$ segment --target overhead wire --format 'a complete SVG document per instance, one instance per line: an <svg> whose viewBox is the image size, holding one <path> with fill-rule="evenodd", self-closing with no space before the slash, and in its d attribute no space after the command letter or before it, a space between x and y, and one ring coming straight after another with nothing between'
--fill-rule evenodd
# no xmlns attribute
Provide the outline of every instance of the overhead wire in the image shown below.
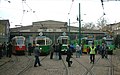
<svg viewBox="0 0 120 75"><path fill-rule="evenodd" d="M105 1L101 0L101 2L103 10L103 15L105 15L104 8L104 2Z"/></svg>
<svg viewBox="0 0 120 75"><path fill-rule="evenodd" d="M23 1L25 0L22 0L22 13L23 11L22 17L20 23L21 24L22 24L25 11Z"/></svg>
<svg viewBox="0 0 120 75"><path fill-rule="evenodd" d="M71 11L73 6L74 0L72 0L72 2L70 6L70 8L67 15L69 17L67 17L69 20L70 22L70 17Z"/></svg>
<svg viewBox="0 0 120 75"><path fill-rule="evenodd" d="M36 18L37 20L38 18L35 12L37 11L34 11L25 1L25 3L28 7L33 14L34 12L34 14Z"/></svg>
<svg viewBox="0 0 120 75"><path fill-rule="evenodd" d="M73 6L73 2L75 1L73 1L70 6L70 11L69 9L68 15L69 15Z"/></svg>
<svg viewBox="0 0 120 75"><path fill-rule="evenodd" d="M27 4L26 0L22 0L22 7L23 11L22 9L23 12L20 24L22 24L24 17L26 11L27 13L30 12L35 13L37 11L35 11ZM27 10L23 7L26 5L29 9L30 10ZM39 18L35 15L35 16L37 19Z"/></svg>

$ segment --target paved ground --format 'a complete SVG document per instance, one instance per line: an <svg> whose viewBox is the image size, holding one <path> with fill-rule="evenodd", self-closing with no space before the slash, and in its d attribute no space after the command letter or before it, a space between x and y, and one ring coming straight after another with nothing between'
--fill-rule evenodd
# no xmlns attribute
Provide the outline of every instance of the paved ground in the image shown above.
<svg viewBox="0 0 120 75"><path fill-rule="evenodd" d="M49 59L49 54L47 57L43 56L42 56L39 58L43 60L41 62L42 66L34 67L33 66L34 60L34 56L28 56L32 61L31 66L27 69L23 71L19 71L24 73L20 74L11 74L14 75L120 75L120 50L116 50L115 52L114 50L114 55L111 56L110 54L108 57L108 59L102 59L100 55L96 55L96 59L95 64L90 64L89 55L83 54L80 58L76 58L75 53L74 54L72 59L70 59L74 62L73 63L71 67L68 67L66 60L65 62L66 58L66 55L62 55L63 60L57 60L59 59L55 57L55 54L54 57L51 61L51 59ZM9 63L6 61L14 61L14 55L12 58L8 58L4 57L1 59L0 60L0 68L7 63ZM19 57L19 61L17 62L20 62L27 59L24 58L26 57L21 57L17 56ZM28 63L31 61L24 61L24 63ZM0 75L4 75L4 73L0 72L1 73ZM23 63L23 61L21 65L22 67ZM11 73L7 74L10 75L10 74ZM25 64L24 66L26 66ZM14 68L16 68L15 66ZM16 71L15 69L14 71Z"/></svg>

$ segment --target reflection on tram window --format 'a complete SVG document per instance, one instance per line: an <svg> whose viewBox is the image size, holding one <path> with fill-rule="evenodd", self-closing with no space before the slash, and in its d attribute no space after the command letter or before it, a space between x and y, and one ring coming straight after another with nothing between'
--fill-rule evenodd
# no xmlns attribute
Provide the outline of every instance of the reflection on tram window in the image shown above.
<svg viewBox="0 0 120 75"><path fill-rule="evenodd" d="M41 45L45 45L45 40L37 40L37 44Z"/></svg>
<svg viewBox="0 0 120 75"><path fill-rule="evenodd" d="M111 45L112 43L112 41L106 41L107 46L108 45Z"/></svg>
<svg viewBox="0 0 120 75"><path fill-rule="evenodd" d="M62 44L67 44L67 39L62 39Z"/></svg>
<svg viewBox="0 0 120 75"><path fill-rule="evenodd" d="M87 45L91 45L93 42L94 41L90 41L90 40L86 42Z"/></svg>
<svg viewBox="0 0 120 75"><path fill-rule="evenodd" d="M18 45L24 44L24 40L20 39L18 39L17 42Z"/></svg>

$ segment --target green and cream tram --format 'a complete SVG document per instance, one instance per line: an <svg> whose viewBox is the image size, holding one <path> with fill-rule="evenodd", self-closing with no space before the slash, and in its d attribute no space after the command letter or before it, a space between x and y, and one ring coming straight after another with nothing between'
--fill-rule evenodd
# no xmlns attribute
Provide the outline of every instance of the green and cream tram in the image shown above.
<svg viewBox="0 0 120 75"><path fill-rule="evenodd" d="M62 50L60 50L64 53L66 53L68 44L69 44L69 40L70 41L68 36L60 36L57 38L57 42L61 43L62 45Z"/></svg>
<svg viewBox="0 0 120 75"><path fill-rule="evenodd" d="M50 52L50 47L52 43L52 40L49 38L45 36L37 36L35 39L35 44L39 44L39 48L40 48L42 56L43 55L48 55Z"/></svg>

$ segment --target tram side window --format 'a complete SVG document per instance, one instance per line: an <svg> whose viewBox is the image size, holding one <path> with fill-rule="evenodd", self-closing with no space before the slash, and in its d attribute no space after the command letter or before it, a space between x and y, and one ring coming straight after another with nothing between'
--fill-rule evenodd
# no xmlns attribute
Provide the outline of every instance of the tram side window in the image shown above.
<svg viewBox="0 0 120 75"><path fill-rule="evenodd" d="M37 44L41 45L45 45L45 40L37 40Z"/></svg>
<svg viewBox="0 0 120 75"><path fill-rule="evenodd" d="M48 39L46 39L46 44L49 45L51 44L51 41Z"/></svg>

